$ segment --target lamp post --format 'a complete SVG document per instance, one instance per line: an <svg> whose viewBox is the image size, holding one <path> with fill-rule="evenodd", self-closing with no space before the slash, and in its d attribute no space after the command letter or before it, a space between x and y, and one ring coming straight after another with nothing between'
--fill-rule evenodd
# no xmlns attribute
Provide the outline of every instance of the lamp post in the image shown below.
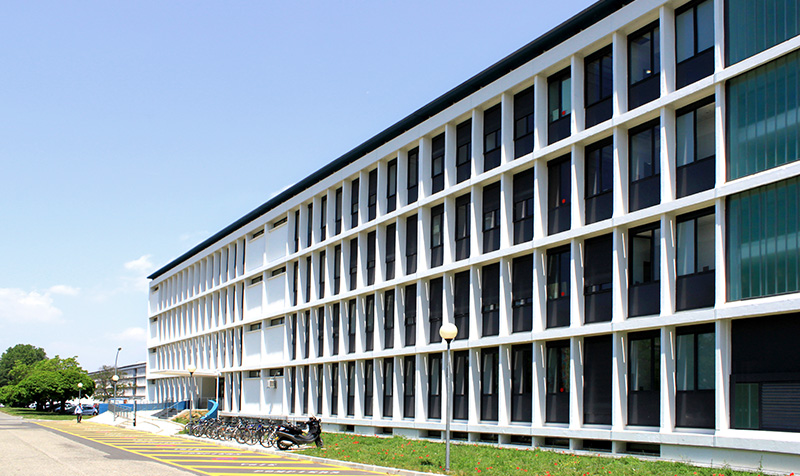
<svg viewBox="0 0 800 476"><path fill-rule="evenodd" d="M450 365L451 355L450 347L452 340L456 337L458 330L454 324L450 323L446 323L440 327L439 335L446 341L447 347L447 357L445 361L445 374L447 385L447 395L445 409L445 417L446 427L445 431L446 441L446 454L445 471L450 471L450 428L452 392L452 379L450 376Z"/></svg>
<svg viewBox="0 0 800 476"><path fill-rule="evenodd" d="M193 373L198 369L193 365L188 365L187 369L190 375L189 401L190 419L190 424L193 420L193 382L194 384L193 377Z"/></svg>
<svg viewBox="0 0 800 476"><path fill-rule="evenodd" d="M79 388L79 392L78 405L82 404L81 403L81 393L83 385L82 381L77 384L78 390Z"/></svg>
<svg viewBox="0 0 800 476"><path fill-rule="evenodd" d="M111 405L113 417L113 420L116 421L116 404L114 403L114 399L116 396L116 388L119 377L116 373L112 376L113 386L113 393L110 405Z"/></svg>
<svg viewBox="0 0 800 476"><path fill-rule="evenodd" d="M114 403L114 399L117 395L117 383L119 379L118 372L118 358L119 354L123 347L118 347L115 358L114 370L114 374L112 378L113 384L113 394L111 402L112 402L113 408L114 422L116 419L116 404Z"/></svg>

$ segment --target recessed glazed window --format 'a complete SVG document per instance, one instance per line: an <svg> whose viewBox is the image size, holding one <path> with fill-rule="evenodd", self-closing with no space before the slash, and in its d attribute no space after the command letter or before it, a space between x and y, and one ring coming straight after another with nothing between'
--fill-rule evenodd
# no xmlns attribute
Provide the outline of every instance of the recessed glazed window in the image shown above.
<svg viewBox="0 0 800 476"><path fill-rule="evenodd" d="M335 193L335 203L334 207L335 217L335 235L341 234L342 228L342 202L343 190L340 186Z"/></svg>
<svg viewBox="0 0 800 476"><path fill-rule="evenodd" d="M372 231L367 234L367 252L366 275L367 279L365 283L369 286L374 284L375 280L376 254L376 232Z"/></svg>
<svg viewBox="0 0 800 476"><path fill-rule="evenodd" d="M351 181L351 228L356 228L358 225L359 193L360 192L359 185L359 179L357 178Z"/></svg>
<svg viewBox="0 0 800 476"><path fill-rule="evenodd" d="M431 208L431 268L443 265L444 247L444 205L439 205Z"/></svg>
<svg viewBox="0 0 800 476"><path fill-rule="evenodd" d="M306 259L306 266L305 264L306 276L305 301L306 303L310 302L311 298L312 266L312 260L311 256L307 256Z"/></svg>
<svg viewBox="0 0 800 476"><path fill-rule="evenodd" d="M545 406L547 423L569 423L569 409L570 375L569 371L570 361L570 353L569 340L565 341L553 341L546 344L547 353L546 400Z"/></svg>
<svg viewBox="0 0 800 476"><path fill-rule="evenodd" d="M302 410L303 414L308 414L308 405L310 397L309 387L310 385L310 370L309 366L304 366L302 369L302 380L303 390L301 395L302 405Z"/></svg>
<svg viewBox="0 0 800 476"><path fill-rule="evenodd" d="M548 145L570 136L571 97L571 84L570 69L568 68L548 78Z"/></svg>
<svg viewBox="0 0 800 476"><path fill-rule="evenodd" d="M349 267L349 290L351 291L355 289L357 285L358 263L358 238L354 238L349 241L350 246Z"/></svg>
<svg viewBox="0 0 800 476"><path fill-rule="evenodd" d="M313 239L313 203L309 203L307 207L307 220L306 224L307 226L307 237L306 246L311 246Z"/></svg>
<svg viewBox="0 0 800 476"><path fill-rule="evenodd" d="M484 172L494 168L500 165L501 153L501 103L484 111Z"/></svg>
<svg viewBox="0 0 800 476"><path fill-rule="evenodd" d="M534 173L533 168L514 175L513 180L513 197L514 207L513 214L514 244L517 244L533 240L533 195Z"/></svg>
<svg viewBox="0 0 800 476"><path fill-rule="evenodd" d="M584 423L610 425L612 421L612 380L613 344L611 335L603 335L584 338L584 360L583 364L584 392L583 400L584 412Z"/></svg>
<svg viewBox="0 0 800 476"><path fill-rule="evenodd" d="M373 416L374 384L374 360L370 359L365 361L364 366L364 416Z"/></svg>
<svg viewBox="0 0 800 476"><path fill-rule="evenodd" d="M678 198L713 188L715 184L715 152L716 148L715 139L715 105L713 101L713 96L677 111L676 124L676 194Z"/></svg>
<svg viewBox="0 0 800 476"><path fill-rule="evenodd" d="M396 224L393 223L386 226L385 243L385 280L389 280L394 279L395 275L396 236L397 235L396 228Z"/></svg>
<svg viewBox="0 0 800 476"><path fill-rule="evenodd" d="M397 200L397 159L391 159L387 165L387 190L386 194L387 198L387 213L393 212L396 208Z"/></svg>
<svg viewBox="0 0 800 476"><path fill-rule="evenodd" d="M323 414L323 396L324 374L324 368L322 363L317 366L317 374L316 372L317 380L317 403L316 410L318 414Z"/></svg>
<svg viewBox="0 0 800 476"><path fill-rule="evenodd" d="M325 295L325 287L326 265L326 254L325 250L321 250L319 254L318 265L318 296L321 300Z"/></svg>
<svg viewBox="0 0 800 476"><path fill-rule="evenodd" d="M433 419L440 419L442 403L441 395L442 381L442 353L428 354L428 418Z"/></svg>
<svg viewBox="0 0 800 476"><path fill-rule="evenodd" d="M612 217L613 210L613 139L609 138L586 147L585 152L585 220L586 224L594 223Z"/></svg>
<svg viewBox="0 0 800 476"><path fill-rule="evenodd" d="M299 302L298 299L299 274L299 261L295 261L293 264L292 281L293 279L293 292L292 296L293 296L292 302L294 306L297 306Z"/></svg>
<svg viewBox="0 0 800 476"><path fill-rule="evenodd" d="M612 113L613 76L612 67L612 48L609 46L589 56L585 60L585 127L589 128L611 118Z"/></svg>
<svg viewBox="0 0 800 476"><path fill-rule="evenodd" d="M658 222L629 230L629 284L628 294L629 304L628 313L630 317L658 314L660 309L660 227Z"/></svg>
<svg viewBox="0 0 800 476"><path fill-rule="evenodd" d="M442 133L432 139L431 144L432 149L431 156L431 167L432 193L436 193L444 189L445 152L445 134Z"/></svg>
<svg viewBox="0 0 800 476"><path fill-rule="evenodd" d="M534 142L534 87L532 86L524 90L514 96L514 157L518 158L533 152Z"/></svg>
<svg viewBox="0 0 800 476"><path fill-rule="evenodd" d="M571 221L570 204L571 206L571 179L570 175L571 159L570 155L568 155L552 160L547 163L548 175L548 235L565 231L570 229Z"/></svg>
<svg viewBox="0 0 800 476"><path fill-rule="evenodd" d="M395 295L393 290L387 290L384 294L384 349L390 349L394 347L394 332L395 310Z"/></svg>
<svg viewBox="0 0 800 476"><path fill-rule="evenodd" d="M660 94L659 74L660 70L660 46L658 21L651 24L628 36L628 75L629 79L628 100L628 110L633 109L658 98Z"/></svg>
<svg viewBox="0 0 800 476"><path fill-rule="evenodd" d="M375 309L375 296L372 294L368 294L365 299L365 351L372 351L374 347Z"/></svg>
<svg viewBox="0 0 800 476"><path fill-rule="evenodd" d="M628 334L628 350L629 354L628 375L629 388L628 393L628 424L639 426L659 426L660 422L660 342L659 331L647 331Z"/></svg>
<svg viewBox="0 0 800 476"><path fill-rule="evenodd" d="M404 398L403 407L403 418L414 418L415 412L415 385L416 363L416 356L407 356L403 358L403 394Z"/></svg>
<svg viewBox="0 0 800 476"><path fill-rule="evenodd" d="M658 120L650 122L631 130L629 137L629 162L630 166L629 207L630 212L650 207L660 203L660 125Z"/></svg>
<svg viewBox="0 0 800 476"><path fill-rule="evenodd" d="M472 150L471 146L472 120L467 120L457 126L456 131L457 140L456 145L456 182L459 183L469 179L471 175L471 166Z"/></svg>
<svg viewBox="0 0 800 476"><path fill-rule="evenodd" d="M455 260L460 260L469 258L470 254L470 219L471 197L468 192L467 194L457 197L455 201L456 209L455 232Z"/></svg>
<svg viewBox="0 0 800 476"><path fill-rule="evenodd" d="M348 362L346 367L347 371L347 416L354 416L355 412L355 400L356 378L356 363L353 361Z"/></svg>
<svg viewBox="0 0 800 476"><path fill-rule="evenodd" d="M378 169L374 169L368 173L368 221L374 220L377 215L377 196L378 192L377 188L378 176Z"/></svg>
<svg viewBox="0 0 800 476"><path fill-rule="evenodd" d="M713 48L714 44L714 13L713 0L703 0L686 6L676 11L675 22L676 32L676 87L681 88L696 81L712 74L714 70Z"/></svg>
<svg viewBox="0 0 800 476"><path fill-rule="evenodd" d="M323 241L327 238L327 196L322 196L320 203L320 240Z"/></svg>
<svg viewBox="0 0 800 476"><path fill-rule="evenodd" d="M715 248L714 244L715 224L714 210L712 208L677 217L677 255L676 310L682 310L706 307L713 307L715 295Z"/></svg>
<svg viewBox="0 0 800 476"><path fill-rule="evenodd" d="M514 258L512 262L512 332L526 332L532 330L533 310L533 254Z"/></svg>
<svg viewBox="0 0 800 476"><path fill-rule="evenodd" d="M383 361L383 417L392 417L393 413L394 380L394 365L393 358L385 358Z"/></svg>
<svg viewBox="0 0 800 476"><path fill-rule="evenodd" d="M348 353L354 353L356 350L356 343L357 321L357 303L356 299L351 299L348 303L348 324L347 328L348 334Z"/></svg>
<svg viewBox="0 0 800 476"><path fill-rule="evenodd" d="M466 339L469 337L470 307L470 271L464 271L455 274L453 282L454 306L454 322L458 329L458 332L455 338L457 340Z"/></svg>
<svg viewBox="0 0 800 476"><path fill-rule="evenodd" d="M498 421L498 415L499 400L498 391L499 353L499 348L495 347L493 348L484 348L480 350L481 358L481 366L480 371L481 375L480 386L481 397L480 416L482 421Z"/></svg>
<svg viewBox="0 0 800 476"><path fill-rule="evenodd" d="M295 253L299 251L299 243L300 239L299 235L300 231L300 211L296 210L294 214L294 251Z"/></svg>
<svg viewBox="0 0 800 476"><path fill-rule="evenodd" d="M453 352L453 402L452 419L467 420L469 415L468 394L468 387L469 351L457 351Z"/></svg>
<svg viewBox="0 0 800 476"><path fill-rule="evenodd" d="M697 326L685 326L676 328L676 427L714 428L715 420L715 406L714 402L715 388L715 349L716 349L714 324L706 324Z"/></svg>
<svg viewBox="0 0 800 476"><path fill-rule="evenodd" d="M416 147L408 151L407 158L407 202L408 204L416 202L418 198L419 167L419 148Z"/></svg>
<svg viewBox="0 0 800 476"><path fill-rule="evenodd" d="M429 329L430 343L437 343L442 341L439 331L442 324L443 304L443 278L439 277L429 281L429 291L430 295L429 306Z"/></svg>
<svg viewBox="0 0 800 476"><path fill-rule="evenodd" d="M561 327L570 326L570 305L569 301L570 291L570 245L555 248L547 251L547 274L546 279L547 285L546 289L547 303L547 328Z"/></svg>
<svg viewBox="0 0 800 476"><path fill-rule="evenodd" d="M481 271L481 281L480 285L481 293L482 327L482 336L491 336L499 334L499 329L500 277L500 267L499 263L484 266Z"/></svg>
<svg viewBox="0 0 800 476"><path fill-rule="evenodd" d="M406 220L406 244L405 248L406 262L406 275L415 273L417 269L417 236L418 218L416 214L409 216Z"/></svg>
<svg viewBox="0 0 800 476"><path fill-rule="evenodd" d="M340 307L340 303L333 303L331 310L332 333L332 355L339 355L340 324L341 318Z"/></svg>
<svg viewBox="0 0 800 476"><path fill-rule="evenodd" d="M483 252L486 253L498 250L500 242L500 181L483 187Z"/></svg>
<svg viewBox="0 0 800 476"><path fill-rule="evenodd" d="M324 354L325 322L325 316L324 307L317 308L317 357L322 357Z"/></svg>
<svg viewBox="0 0 800 476"><path fill-rule="evenodd" d="M341 279L342 257L342 248L340 244L339 244L334 247L334 266L333 273L334 277L333 288L333 294L335 295L339 294L341 287Z"/></svg>
<svg viewBox="0 0 800 476"><path fill-rule="evenodd" d="M405 346L412 346L416 344L416 327L417 305L417 288L416 284L410 284L405 287L404 298L404 342Z"/></svg>
<svg viewBox="0 0 800 476"><path fill-rule="evenodd" d="M613 241L612 234L587 239L584 243L584 318L586 323L612 321L612 277L613 255Z"/></svg>
<svg viewBox="0 0 800 476"><path fill-rule="evenodd" d="M512 363L511 390L511 421L516 422L532 422L532 390L533 386L532 365L533 357L531 344L512 345L511 352Z"/></svg>

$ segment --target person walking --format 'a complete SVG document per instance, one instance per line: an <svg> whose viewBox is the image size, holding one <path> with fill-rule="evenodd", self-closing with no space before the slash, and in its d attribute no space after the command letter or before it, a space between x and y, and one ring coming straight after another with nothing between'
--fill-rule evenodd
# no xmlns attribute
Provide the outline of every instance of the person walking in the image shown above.
<svg viewBox="0 0 800 476"><path fill-rule="evenodd" d="M76 416L77 420L77 423L81 423L83 410L82 409L82 404L78 403L75 408L74 412Z"/></svg>

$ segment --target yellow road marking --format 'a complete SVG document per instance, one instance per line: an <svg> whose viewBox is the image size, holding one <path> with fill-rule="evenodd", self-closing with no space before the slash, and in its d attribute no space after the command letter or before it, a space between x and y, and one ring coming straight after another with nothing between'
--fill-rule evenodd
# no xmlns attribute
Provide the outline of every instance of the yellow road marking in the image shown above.
<svg viewBox="0 0 800 476"><path fill-rule="evenodd" d="M272 471L283 476L306 476L311 473L323 475L327 472L351 472L381 475L385 473L356 469L332 463L322 463L277 455L271 455L209 443L195 443L173 437L163 437L136 430L110 429L97 424L83 423L79 429L76 423L50 422L36 422L41 426L154 460L178 468L197 472L211 476L244 476L248 472L229 472L233 468L245 470L250 469L257 472L252 474L268 474ZM205 471L200 468L227 470L223 472L213 471Z"/></svg>

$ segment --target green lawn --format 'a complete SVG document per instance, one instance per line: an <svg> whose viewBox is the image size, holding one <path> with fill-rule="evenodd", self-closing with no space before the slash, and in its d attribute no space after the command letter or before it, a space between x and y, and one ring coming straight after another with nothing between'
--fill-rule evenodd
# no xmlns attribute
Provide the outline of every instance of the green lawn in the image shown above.
<svg viewBox="0 0 800 476"><path fill-rule="evenodd" d="M70 413L66 414L59 414L47 411L36 411L36 409L3 407L0 411L9 415L20 416L27 419L56 420L71 420L76 418L75 415ZM88 419L92 417L84 416L84 419Z"/></svg>
<svg viewBox="0 0 800 476"><path fill-rule="evenodd" d="M607 456L578 456L559 451L499 448L487 445L455 444L451 446L451 475L494 475L547 476L566 475L607 476L634 475L725 476L758 474L730 470L726 468L702 468L680 463L645 461L632 457L615 458ZM321 449L313 448L299 451L304 454L340 460L433 473L444 473L445 447L443 443L407 439L400 437L384 438L357 436L350 434L326 433L322 436L326 447Z"/></svg>

